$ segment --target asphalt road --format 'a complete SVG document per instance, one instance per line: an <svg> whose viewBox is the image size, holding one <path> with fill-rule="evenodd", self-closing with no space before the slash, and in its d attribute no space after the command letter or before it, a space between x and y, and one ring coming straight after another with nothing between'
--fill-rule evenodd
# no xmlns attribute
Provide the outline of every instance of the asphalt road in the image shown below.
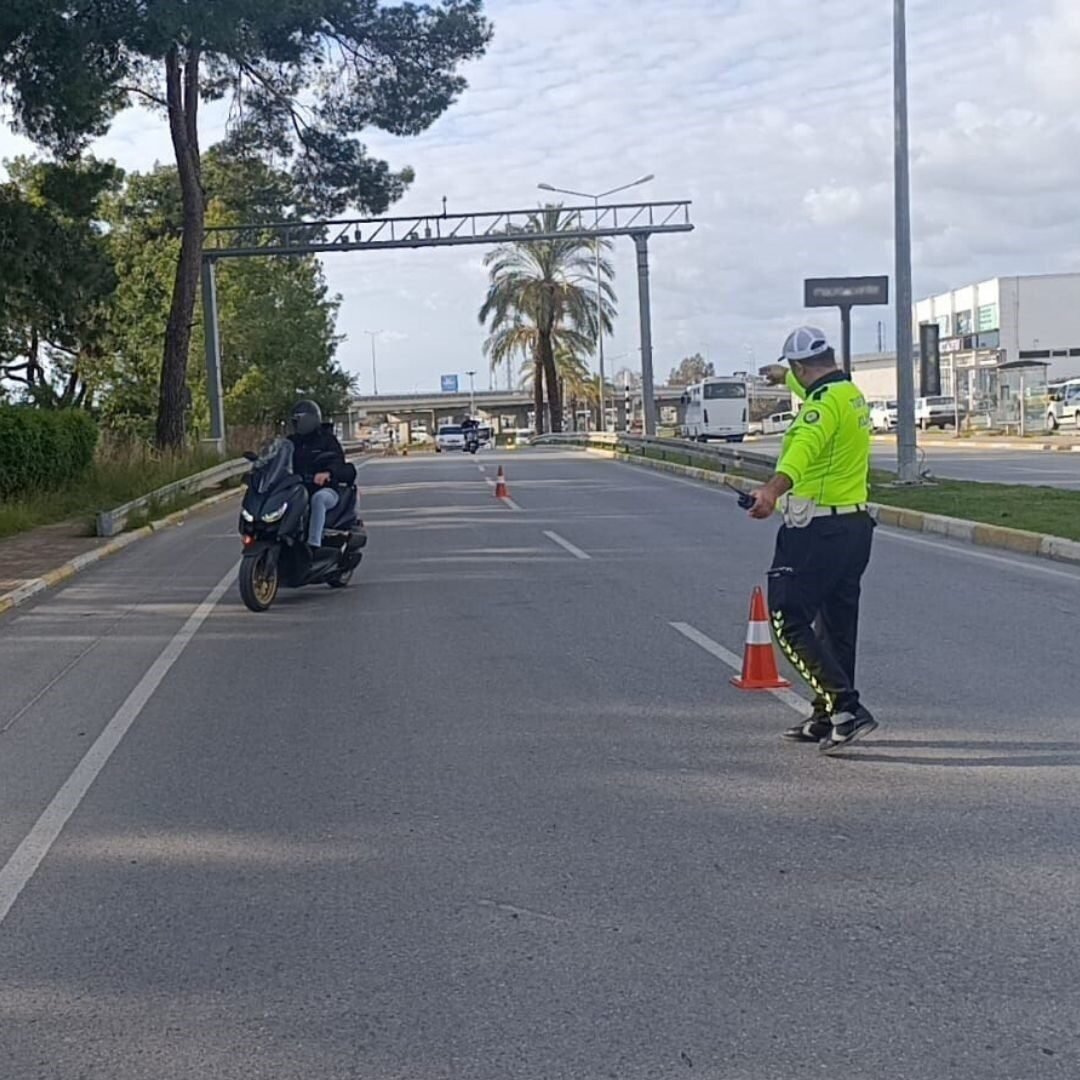
<svg viewBox="0 0 1080 1080"><path fill-rule="evenodd" d="M956 446L930 441L919 446L920 467L938 478L981 482L1054 487L1080 490L1080 452L990 449L961 444ZM896 471L896 450L894 445L877 443L873 449L873 462L877 468ZM747 445L778 451L781 438L772 436Z"/></svg>
<svg viewBox="0 0 1080 1080"><path fill-rule="evenodd" d="M1080 1075L1080 867L1075 854L1080 795L1080 671L1075 662L1079 576L1071 569L880 530L867 583L861 663L865 695L884 727L842 760L779 741L792 702L734 691L725 657L741 652L749 593L767 562L773 527L747 521L722 492L590 457L541 452L471 458L377 461L360 472L370 552L351 589L289 592L267 616L247 613L233 585L235 508L222 509L137 545L0 623L0 1076L5 1080L563 1080L705 1077L711 1080L1026 1080ZM505 461L517 510L496 502L485 479Z"/></svg>

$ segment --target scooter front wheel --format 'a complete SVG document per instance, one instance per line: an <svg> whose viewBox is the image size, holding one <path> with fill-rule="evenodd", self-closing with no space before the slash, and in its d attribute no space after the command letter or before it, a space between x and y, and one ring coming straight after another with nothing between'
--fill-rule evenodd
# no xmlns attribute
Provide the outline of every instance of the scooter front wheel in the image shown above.
<svg viewBox="0 0 1080 1080"><path fill-rule="evenodd" d="M276 554L271 548L266 548L259 552L243 556L239 574L239 587L241 596L248 609L257 613L265 612L270 608L277 594L279 586L279 578Z"/></svg>

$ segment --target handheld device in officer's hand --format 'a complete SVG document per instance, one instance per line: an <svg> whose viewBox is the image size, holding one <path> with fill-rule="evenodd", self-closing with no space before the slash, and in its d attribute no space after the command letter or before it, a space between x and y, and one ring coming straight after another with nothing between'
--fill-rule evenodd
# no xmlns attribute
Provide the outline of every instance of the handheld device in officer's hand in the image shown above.
<svg viewBox="0 0 1080 1080"><path fill-rule="evenodd" d="M753 496L736 487L725 479L723 485L736 494L739 507L745 510L752 509L755 503Z"/></svg>

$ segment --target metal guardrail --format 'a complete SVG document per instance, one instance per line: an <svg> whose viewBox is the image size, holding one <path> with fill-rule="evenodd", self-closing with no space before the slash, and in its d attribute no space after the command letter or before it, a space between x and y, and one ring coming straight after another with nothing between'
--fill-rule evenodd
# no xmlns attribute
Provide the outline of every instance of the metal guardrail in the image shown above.
<svg viewBox="0 0 1080 1080"><path fill-rule="evenodd" d="M218 486L250 469L250 463L243 458L232 460L174 482L111 510L99 512L96 517L96 534L101 537L113 537L122 532L132 514L156 502L163 502L177 495L199 492L211 487Z"/></svg>
<svg viewBox="0 0 1080 1080"><path fill-rule="evenodd" d="M713 445L678 439L607 434L564 433L557 435L544 435L531 440L531 445L544 446L562 445L615 451L631 456L645 456L659 460L721 472L730 472L756 479L768 479L775 470L776 457L768 454L744 450L739 444Z"/></svg>
<svg viewBox="0 0 1080 1080"><path fill-rule="evenodd" d="M96 516L96 535L102 537L113 537L122 532L132 514L156 502L163 502L177 495L203 491L211 487L219 486L251 469L251 463L242 457L215 466L201 472L174 482L111 510L98 512ZM362 452L363 443L347 442L342 445L347 455L355 455Z"/></svg>

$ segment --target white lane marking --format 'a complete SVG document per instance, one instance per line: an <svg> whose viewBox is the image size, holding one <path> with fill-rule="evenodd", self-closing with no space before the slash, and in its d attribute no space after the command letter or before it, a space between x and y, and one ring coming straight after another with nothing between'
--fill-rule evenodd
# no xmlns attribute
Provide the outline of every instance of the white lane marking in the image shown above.
<svg viewBox="0 0 1080 1080"><path fill-rule="evenodd" d="M1080 571L1071 571L1043 565L1036 561L1028 562L1008 556L993 554L969 547L958 547L945 543L890 528L878 528L877 533L883 538L900 542L928 547L962 558L981 560L1007 566L1014 569L1067 579L1080 585Z"/></svg>
<svg viewBox="0 0 1080 1080"><path fill-rule="evenodd" d="M482 474L486 473L486 466L482 465L478 465L477 467L479 472Z"/></svg>
<svg viewBox="0 0 1080 1080"><path fill-rule="evenodd" d="M737 656L688 623L672 622L671 627L690 641L725 664L737 673L742 672L742 660ZM811 703L795 692L787 689L775 689L767 691L784 704L802 716Z"/></svg>
<svg viewBox="0 0 1080 1080"><path fill-rule="evenodd" d="M503 503L507 507L512 510L518 512L522 512L522 508L509 496L500 497L499 501ZM494 489L497 485L497 480L490 477L485 477L486 483Z"/></svg>
<svg viewBox="0 0 1080 1080"><path fill-rule="evenodd" d="M90 788L161 683L235 579L239 568L237 563L211 591L158 656L113 716L6 863L0 869L0 925L49 852L67 823L82 802Z"/></svg>
<svg viewBox="0 0 1080 1080"><path fill-rule="evenodd" d="M590 560L591 556L564 538L554 531L544 531L543 535L575 557L580 560Z"/></svg>

